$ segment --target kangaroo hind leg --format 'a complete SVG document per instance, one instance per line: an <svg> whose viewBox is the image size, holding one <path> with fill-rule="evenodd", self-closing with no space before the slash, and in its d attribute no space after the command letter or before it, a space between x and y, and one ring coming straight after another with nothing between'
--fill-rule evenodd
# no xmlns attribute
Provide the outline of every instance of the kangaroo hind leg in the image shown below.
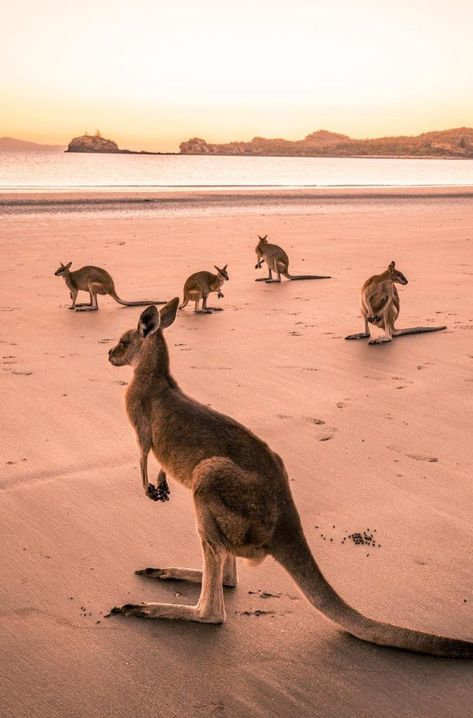
<svg viewBox="0 0 473 718"><path fill-rule="evenodd" d="M202 583L203 571L198 569L178 568L170 567L168 568L146 568L135 571L136 574L144 576L148 578L162 580L180 580L198 583ZM223 585L226 587L235 587L237 584L237 576L236 561L235 557L231 555L227 555L223 568Z"/></svg>
<svg viewBox="0 0 473 718"><path fill-rule="evenodd" d="M223 567L226 553L224 547L202 539L202 546L204 565L201 594L198 603L193 606L181 604L155 603L126 604L122 606L112 608L111 613L145 618L164 618L174 620L185 620L216 624L225 622L225 614L222 579L223 575Z"/></svg>
<svg viewBox="0 0 473 718"><path fill-rule="evenodd" d="M75 311L94 311L98 310L97 293L97 286L92 283L89 283L88 288L89 293L90 297L90 303L82 305L76 305Z"/></svg>
<svg viewBox="0 0 473 718"><path fill-rule="evenodd" d="M288 273L286 272L288 271L286 266L279 262L275 262L274 270L276 271L277 275L277 279L272 279L271 275L266 281L266 283L280 283L281 281L281 273L285 276L289 277Z"/></svg>

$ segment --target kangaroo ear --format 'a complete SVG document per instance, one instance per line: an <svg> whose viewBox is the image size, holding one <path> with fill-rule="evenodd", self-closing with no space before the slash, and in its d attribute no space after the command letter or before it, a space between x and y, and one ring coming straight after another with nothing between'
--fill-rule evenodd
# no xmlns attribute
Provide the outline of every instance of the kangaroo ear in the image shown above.
<svg viewBox="0 0 473 718"><path fill-rule="evenodd" d="M63 268L68 269L71 267L72 263L72 261L70 262L66 265L65 266L65 267Z"/></svg>
<svg viewBox="0 0 473 718"><path fill-rule="evenodd" d="M392 261L389 265L388 269L389 269L390 273L391 272L394 270L395 266L395 261Z"/></svg>
<svg viewBox="0 0 473 718"><path fill-rule="evenodd" d="M176 318L178 308L179 304L179 298L175 297L166 304L160 311L161 324L161 328L164 329L172 325Z"/></svg>
<svg viewBox="0 0 473 718"><path fill-rule="evenodd" d="M160 326L160 315L157 310L156 306L152 305L143 310L138 323L138 333L144 338L157 331Z"/></svg>
<svg viewBox="0 0 473 718"><path fill-rule="evenodd" d="M228 264L227 264L223 267L223 271L227 271L226 270L228 266Z"/></svg>
<svg viewBox="0 0 473 718"><path fill-rule="evenodd" d="M220 272L221 271L219 267L217 265L213 265L214 267L217 271L218 272Z"/></svg>

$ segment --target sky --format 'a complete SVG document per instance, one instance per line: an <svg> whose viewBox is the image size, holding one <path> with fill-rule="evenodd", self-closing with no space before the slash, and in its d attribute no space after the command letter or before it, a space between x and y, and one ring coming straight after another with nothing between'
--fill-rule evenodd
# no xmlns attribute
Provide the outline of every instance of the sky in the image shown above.
<svg viewBox="0 0 473 718"><path fill-rule="evenodd" d="M97 131L126 148L174 152L182 141L198 136L212 142L247 140L257 136L297 139L322 128L361 138L411 133L473 125L473 0L251 0L83 0L74 3L60 0L3 0L0 27L0 134L38 142L67 144L72 137Z"/></svg>

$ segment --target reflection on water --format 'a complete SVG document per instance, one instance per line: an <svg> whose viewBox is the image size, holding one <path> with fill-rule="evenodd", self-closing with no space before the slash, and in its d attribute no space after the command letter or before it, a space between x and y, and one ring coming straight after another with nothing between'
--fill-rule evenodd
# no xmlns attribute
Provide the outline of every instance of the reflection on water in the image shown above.
<svg viewBox="0 0 473 718"><path fill-rule="evenodd" d="M436 186L473 185L473 160L331 158L189 156L104 155L56 153L18 153L0 152L0 190L108 189L132 189L136 191L147 189L226 187L307 187Z"/></svg>

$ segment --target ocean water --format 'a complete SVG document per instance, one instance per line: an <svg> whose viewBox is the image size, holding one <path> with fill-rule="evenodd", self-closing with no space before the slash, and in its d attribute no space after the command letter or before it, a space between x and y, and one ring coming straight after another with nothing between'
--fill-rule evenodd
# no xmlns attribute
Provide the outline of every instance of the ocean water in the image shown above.
<svg viewBox="0 0 473 718"><path fill-rule="evenodd" d="M0 192L14 191L123 190L144 191L195 188L263 188L410 187L463 186L473 185L473 160L340 158L247 157L207 156L177 156L68 154L63 152L29 153L0 152Z"/></svg>

